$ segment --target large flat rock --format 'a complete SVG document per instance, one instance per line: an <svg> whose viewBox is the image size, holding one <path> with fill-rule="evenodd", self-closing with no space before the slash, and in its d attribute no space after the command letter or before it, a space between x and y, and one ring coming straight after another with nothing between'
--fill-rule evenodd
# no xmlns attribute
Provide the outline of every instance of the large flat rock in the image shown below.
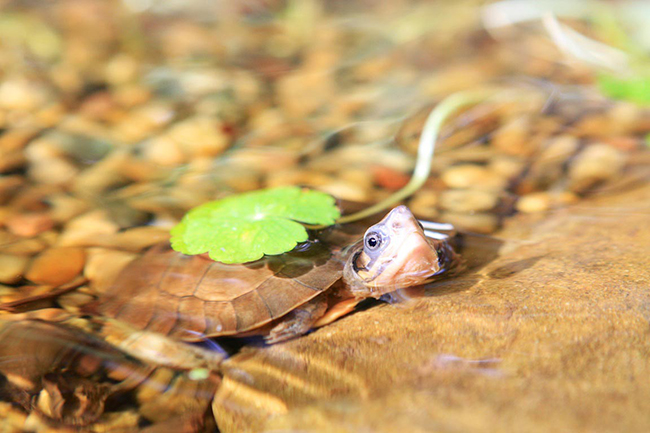
<svg viewBox="0 0 650 433"><path fill-rule="evenodd" d="M483 268L442 285L433 295L400 304L383 304L356 313L300 339L262 349L247 349L227 362L225 379L213 406L221 431L382 432L456 431L460 432L527 431L650 431L650 187L646 187L583 201L578 205L541 216L519 216L510 220L499 236L505 240L500 256Z"/></svg>

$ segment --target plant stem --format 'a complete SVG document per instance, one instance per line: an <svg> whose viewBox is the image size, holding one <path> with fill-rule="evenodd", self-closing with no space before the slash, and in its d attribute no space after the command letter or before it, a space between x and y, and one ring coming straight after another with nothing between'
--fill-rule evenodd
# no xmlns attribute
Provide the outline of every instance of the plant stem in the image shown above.
<svg viewBox="0 0 650 433"><path fill-rule="evenodd" d="M412 176L407 185L387 198L361 211L338 218L337 223L346 223L362 219L387 209L408 197L421 188L429 176L431 169L431 165L436 143L442 124L455 112L465 106L479 103L495 95L495 89L478 90L455 93L445 99L434 108L429 115L423 128L420 138L415 168Z"/></svg>

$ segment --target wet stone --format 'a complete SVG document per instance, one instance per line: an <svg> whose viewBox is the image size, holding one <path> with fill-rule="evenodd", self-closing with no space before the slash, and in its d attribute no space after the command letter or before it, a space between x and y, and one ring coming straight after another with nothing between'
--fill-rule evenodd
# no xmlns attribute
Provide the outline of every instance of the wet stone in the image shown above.
<svg viewBox="0 0 650 433"><path fill-rule="evenodd" d="M137 257L137 254L103 248L90 248L86 250L87 256L86 264L84 268L84 276L90 280L90 286L95 293L101 293L108 289L125 266Z"/></svg>
<svg viewBox="0 0 650 433"><path fill-rule="evenodd" d="M575 192L582 192L586 190L600 182L611 179L620 173L626 162L626 157L621 151L605 144L599 143L595 143L587 146L572 162L569 168L569 175L570 189Z"/></svg>
<svg viewBox="0 0 650 433"><path fill-rule="evenodd" d="M466 188L488 190L499 190L504 188L507 183L507 179L492 171L488 168L482 166L470 164L462 164L446 168L441 175L441 178L448 187L461 189Z"/></svg>
<svg viewBox="0 0 650 433"><path fill-rule="evenodd" d="M21 279L29 261L29 257L16 255L0 254L0 283L9 284L15 283Z"/></svg>
<svg viewBox="0 0 650 433"><path fill-rule="evenodd" d="M499 219L495 214L485 213L464 214L458 213L446 212L441 215L440 220L446 222L453 224L456 228L474 232L487 234L492 233L499 227Z"/></svg>
<svg viewBox="0 0 650 433"><path fill-rule="evenodd" d="M469 213L487 211L495 207L499 200L498 195L492 192L476 190L452 190L443 191L440 195L440 207L450 212Z"/></svg>
<svg viewBox="0 0 650 433"><path fill-rule="evenodd" d="M414 196L409 202L408 206L415 215L428 218L435 218L438 214L439 193L427 189L423 189Z"/></svg>
<svg viewBox="0 0 650 433"><path fill-rule="evenodd" d="M47 250L35 257L25 275L26 278L36 283L54 286L59 286L72 280L82 272L85 262L85 252L83 248L67 247L55 247Z"/></svg>
<svg viewBox="0 0 650 433"><path fill-rule="evenodd" d="M54 225L54 221L48 212L43 212L41 213L23 213L10 216L6 219L5 223L9 231L19 236L26 237L32 237L51 229Z"/></svg>

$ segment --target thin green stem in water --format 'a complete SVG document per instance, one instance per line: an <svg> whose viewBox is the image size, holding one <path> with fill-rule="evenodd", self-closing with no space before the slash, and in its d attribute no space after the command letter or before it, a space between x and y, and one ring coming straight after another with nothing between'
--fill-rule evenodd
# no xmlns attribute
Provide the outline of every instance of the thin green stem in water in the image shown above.
<svg viewBox="0 0 650 433"><path fill-rule="evenodd" d="M478 90L456 93L445 99L432 110L425 123L420 138L415 169L411 178L407 185L387 198L361 211L339 218L336 223L346 223L362 219L387 209L393 206L414 193L423 185L429 176L431 169L431 165L436 143L443 123L455 112L463 107L479 103L496 94L494 90Z"/></svg>

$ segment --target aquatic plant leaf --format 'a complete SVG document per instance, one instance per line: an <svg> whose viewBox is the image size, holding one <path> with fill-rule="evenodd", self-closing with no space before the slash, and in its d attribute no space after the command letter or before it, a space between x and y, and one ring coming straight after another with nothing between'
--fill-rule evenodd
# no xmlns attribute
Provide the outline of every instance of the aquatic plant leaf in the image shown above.
<svg viewBox="0 0 650 433"><path fill-rule="evenodd" d="M636 76L629 78L621 78L605 74L601 74L598 78L598 84L600 89L603 94L613 99L623 100L633 102L644 105L650 105L650 76Z"/></svg>
<svg viewBox="0 0 650 433"><path fill-rule="evenodd" d="M174 250L190 255L207 253L211 259L225 263L244 263L259 259L264 255L272 255L281 254L294 248L296 244L308 240L308 234L303 224L332 225L341 214L333 197L322 192L294 187L283 187L272 189L262 190L231 196L221 200L206 203L189 211L178 225L171 230L171 245Z"/></svg>

